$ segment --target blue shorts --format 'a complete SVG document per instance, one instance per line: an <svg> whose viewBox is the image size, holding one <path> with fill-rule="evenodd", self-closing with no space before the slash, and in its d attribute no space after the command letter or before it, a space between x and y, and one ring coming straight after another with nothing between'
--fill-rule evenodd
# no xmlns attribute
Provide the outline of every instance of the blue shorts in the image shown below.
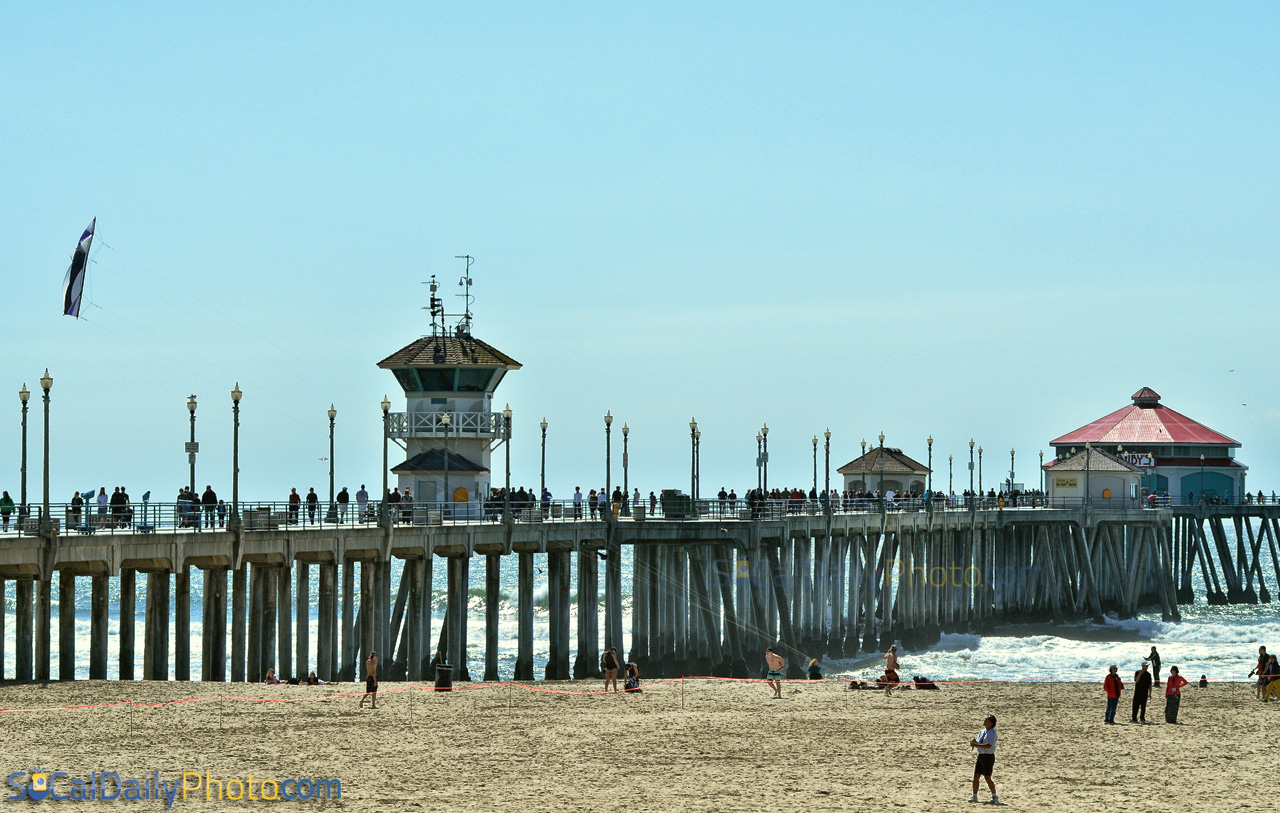
<svg viewBox="0 0 1280 813"><path fill-rule="evenodd" d="M767 673L767 680L773 680L775 681L783 679L783 672L778 670L772 670Z"/></svg>

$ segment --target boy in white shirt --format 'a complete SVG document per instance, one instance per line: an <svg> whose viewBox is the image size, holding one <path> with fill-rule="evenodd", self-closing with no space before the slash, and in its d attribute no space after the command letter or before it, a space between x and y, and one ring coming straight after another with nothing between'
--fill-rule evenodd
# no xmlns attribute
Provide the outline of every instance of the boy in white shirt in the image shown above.
<svg viewBox="0 0 1280 813"><path fill-rule="evenodd" d="M977 749L978 754L973 781L973 790L970 802L977 802L980 777L985 779L992 794L991 803L998 804L998 798L992 776L997 739L996 720L995 716L988 716L984 721L983 728L978 734L976 738L970 741L971 748Z"/></svg>

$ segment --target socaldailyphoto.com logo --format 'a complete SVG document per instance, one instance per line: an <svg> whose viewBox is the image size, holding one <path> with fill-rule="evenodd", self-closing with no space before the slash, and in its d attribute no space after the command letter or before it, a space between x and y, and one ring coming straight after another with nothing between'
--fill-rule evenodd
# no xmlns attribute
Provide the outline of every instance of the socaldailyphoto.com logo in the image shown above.
<svg viewBox="0 0 1280 813"><path fill-rule="evenodd" d="M157 801L171 809L178 801L299 801L341 799L341 781L334 778L262 778L249 774L243 777L219 778L208 772L183 771L168 781L158 771L150 771L137 778L110 771L92 771L82 778L63 771L51 771L38 767L30 771L15 771L8 775L9 794L4 801Z"/></svg>

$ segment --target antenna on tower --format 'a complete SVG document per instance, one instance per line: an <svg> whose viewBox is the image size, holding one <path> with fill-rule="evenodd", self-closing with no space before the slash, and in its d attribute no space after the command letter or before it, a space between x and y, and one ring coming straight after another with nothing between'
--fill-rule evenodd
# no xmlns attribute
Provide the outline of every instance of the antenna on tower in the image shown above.
<svg viewBox="0 0 1280 813"><path fill-rule="evenodd" d="M464 288L464 293L460 295L464 300L464 313L461 321L457 327L456 332L458 336L470 336L472 323L471 303L475 300L470 293L472 282L470 268L475 259L469 255L455 255L456 258L465 260L465 274L459 281L459 286Z"/></svg>
<svg viewBox="0 0 1280 813"><path fill-rule="evenodd" d="M425 283L429 285L430 296L428 309L431 317L432 337L439 336L445 327L444 322L445 316L443 302L440 298L436 296L438 289L438 285L436 277L433 273L429 282Z"/></svg>

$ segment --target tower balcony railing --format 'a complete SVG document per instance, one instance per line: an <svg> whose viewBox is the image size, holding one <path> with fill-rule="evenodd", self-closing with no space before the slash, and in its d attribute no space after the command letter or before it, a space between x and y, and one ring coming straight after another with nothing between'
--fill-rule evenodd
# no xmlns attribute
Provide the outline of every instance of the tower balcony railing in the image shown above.
<svg viewBox="0 0 1280 813"><path fill-rule="evenodd" d="M442 419L445 414L449 415L448 436L453 437L497 438L502 436L503 415L496 412L461 412L426 411L422 412L402 412L388 413L388 436L394 438L445 438L446 426Z"/></svg>

